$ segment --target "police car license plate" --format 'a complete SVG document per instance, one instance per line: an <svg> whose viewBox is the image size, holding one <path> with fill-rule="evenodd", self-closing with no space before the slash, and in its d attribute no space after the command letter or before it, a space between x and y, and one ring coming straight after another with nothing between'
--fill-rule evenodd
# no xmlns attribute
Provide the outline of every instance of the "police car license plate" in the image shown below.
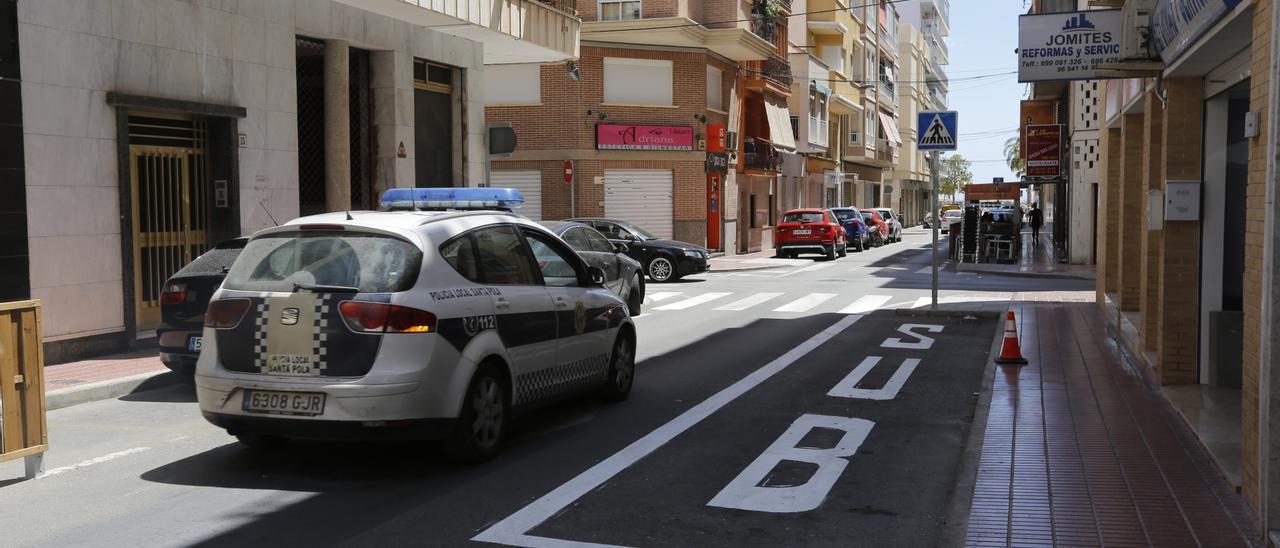
<svg viewBox="0 0 1280 548"><path fill-rule="evenodd" d="M797 235L807 235L812 234L811 230L804 229L802 230L794 230L793 233Z"/></svg>
<svg viewBox="0 0 1280 548"><path fill-rule="evenodd" d="M268 356L265 373L290 376L314 376L316 373L314 364L310 356L300 355L272 354Z"/></svg>
<svg viewBox="0 0 1280 548"><path fill-rule="evenodd" d="M307 393L249 390L244 390L242 409L247 412L277 414L313 416L322 414L325 406L326 395L322 393Z"/></svg>
<svg viewBox="0 0 1280 548"><path fill-rule="evenodd" d="M202 337L198 336L193 336L188 339L187 347L189 351L197 352L201 351L202 347Z"/></svg>

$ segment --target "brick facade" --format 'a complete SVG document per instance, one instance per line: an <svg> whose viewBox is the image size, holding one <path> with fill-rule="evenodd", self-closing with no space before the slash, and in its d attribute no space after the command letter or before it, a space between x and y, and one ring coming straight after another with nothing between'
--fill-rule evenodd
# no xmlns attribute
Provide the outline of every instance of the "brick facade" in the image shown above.
<svg viewBox="0 0 1280 548"><path fill-rule="evenodd" d="M1112 227L1119 226L1121 159L1123 139L1120 128L1107 128L1101 132L1101 148L1104 152L1099 171L1102 175L1099 187L1099 197L1102 209L1098 216L1104 220L1103 226ZM1097 237L1098 255L1103 258L1097 270L1098 288L1098 303L1104 303L1105 293L1117 293L1119 289L1119 234L1117 230L1098 230Z"/></svg>
<svg viewBox="0 0 1280 548"><path fill-rule="evenodd" d="M1159 299L1160 293L1161 247L1162 231L1148 230L1148 226L1141 226L1142 242L1141 277L1143 286L1140 296L1140 307L1142 315L1141 339L1143 350L1151 352L1157 349L1160 330L1160 314ZM1148 92L1144 114L1142 182L1144 193L1141 205L1143 213L1141 219L1148 219L1154 213L1150 209L1150 200L1146 199L1146 193L1155 190L1162 190L1164 186L1163 164L1164 155L1162 151L1164 111L1158 98L1154 92Z"/></svg>
<svg viewBox="0 0 1280 548"><path fill-rule="evenodd" d="M1199 306L1200 224L1195 222L1170 222L1165 222L1159 243L1159 269L1154 283L1158 286L1154 312L1159 315L1158 330L1147 336L1157 341L1154 349L1159 355L1158 379L1163 384L1188 384L1196 382L1198 365L1197 354L1199 335ZM1195 180L1201 178L1203 118L1202 82L1199 78L1170 79L1165 82L1168 105L1163 111L1163 150L1158 159L1164 174L1155 188L1164 188L1164 180Z"/></svg>
<svg viewBox="0 0 1280 548"><path fill-rule="evenodd" d="M1146 188L1142 178L1144 159L1143 151L1144 145L1143 132L1144 116L1140 114L1124 114L1122 120L1122 147L1119 210L1119 229L1119 267L1118 276L1121 310L1140 310L1142 241L1141 232L1145 230L1145 220L1142 216Z"/></svg>

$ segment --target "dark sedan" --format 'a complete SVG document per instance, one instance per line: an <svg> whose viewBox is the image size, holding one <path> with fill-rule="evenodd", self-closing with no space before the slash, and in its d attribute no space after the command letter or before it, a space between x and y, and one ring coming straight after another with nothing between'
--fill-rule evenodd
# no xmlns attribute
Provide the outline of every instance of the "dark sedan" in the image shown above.
<svg viewBox="0 0 1280 548"><path fill-rule="evenodd" d="M205 312L211 296L219 288L229 269L245 246L248 238L237 238L220 243L185 266L171 277L166 283L160 299L162 324L156 329L159 344L161 361L172 370L183 372L193 372L203 344L202 336Z"/></svg>
<svg viewBox="0 0 1280 548"><path fill-rule="evenodd" d="M597 267L603 270L606 276L606 286L627 303L630 315L635 316L640 315L645 290L642 266L638 261L626 255L629 245L618 242L611 242L595 229L583 223L568 221L552 221L541 223L549 228L583 258L588 265Z"/></svg>
<svg viewBox="0 0 1280 548"><path fill-rule="evenodd" d="M710 271L709 253L705 248L693 244L660 238L633 224L619 220L596 218L580 218L570 220L593 227L612 241L626 244L628 248L627 255L640 262L649 278L657 282L675 281L684 276Z"/></svg>

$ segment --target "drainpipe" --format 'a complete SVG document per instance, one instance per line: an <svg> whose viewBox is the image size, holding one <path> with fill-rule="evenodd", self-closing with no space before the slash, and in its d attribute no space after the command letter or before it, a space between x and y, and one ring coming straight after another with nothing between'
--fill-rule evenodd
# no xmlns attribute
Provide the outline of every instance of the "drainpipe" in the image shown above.
<svg viewBox="0 0 1280 548"><path fill-rule="evenodd" d="M1280 497L1280 465L1272 467L1272 441L1280 442L1280 423L1272 423L1272 416L1280 417L1280 399L1273 398L1273 383L1280 379L1274 370L1277 364L1273 343L1280 334L1276 327L1280 325L1280 307L1276 306L1276 286L1280 279L1276 266L1276 255L1280 248L1280 235L1276 234L1279 211L1276 201L1277 186L1280 182L1280 114L1280 38L1276 37L1280 25L1280 0L1271 0L1271 39L1269 61L1269 84L1266 137L1267 141L1265 186L1262 292L1262 314L1260 330L1260 377L1259 464L1262 481L1260 500L1263 530L1272 545L1280 545L1280 531L1272 531L1280 527L1280 509L1280 501L1272 501L1272 497Z"/></svg>

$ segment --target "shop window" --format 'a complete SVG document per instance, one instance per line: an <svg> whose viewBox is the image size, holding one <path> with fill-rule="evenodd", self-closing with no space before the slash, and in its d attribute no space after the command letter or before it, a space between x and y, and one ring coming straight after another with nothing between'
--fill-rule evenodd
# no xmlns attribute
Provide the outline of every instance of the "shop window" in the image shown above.
<svg viewBox="0 0 1280 548"><path fill-rule="evenodd" d="M668 60L656 60L606 57L604 61L604 102L608 104L657 105L667 106L673 104L673 62Z"/></svg>
<svg viewBox="0 0 1280 548"><path fill-rule="evenodd" d="M485 65L485 105L535 105L541 103L540 88L540 66L536 64L512 64L508 65Z"/></svg>

